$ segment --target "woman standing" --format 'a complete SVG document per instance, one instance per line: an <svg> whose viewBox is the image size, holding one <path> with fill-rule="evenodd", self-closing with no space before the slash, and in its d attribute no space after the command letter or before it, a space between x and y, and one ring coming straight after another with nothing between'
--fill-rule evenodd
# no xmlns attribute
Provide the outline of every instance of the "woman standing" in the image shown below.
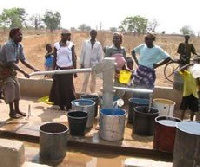
<svg viewBox="0 0 200 167"><path fill-rule="evenodd" d="M73 74L63 74L59 75L54 75L52 88L50 94L49 101L53 102L55 106L56 105L59 105L60 109L63 110L67 110L71 109L71 103L75 98L75 92L73 82ZM71 37L71 32L67 30L63 30L61 33L61 39L60 41L55 43L54 46L54 64L53 69L56 70L64 70L73 69L75 66L75 57L74 46L73 42L70 41Z"/></svg>

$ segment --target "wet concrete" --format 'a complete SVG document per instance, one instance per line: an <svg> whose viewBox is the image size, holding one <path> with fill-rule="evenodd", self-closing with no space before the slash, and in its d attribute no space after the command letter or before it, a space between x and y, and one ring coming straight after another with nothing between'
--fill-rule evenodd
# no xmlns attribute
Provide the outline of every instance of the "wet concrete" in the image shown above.
<svg viewBox="0 0 200 167"><path fill-rule="evenodd" d="M129 161L136 161L135 157L131 156L130 158L121 155L131 155L140 156L159 159L163 161L164 160L172 161L172 154L165 153L157 151L153 149L153 136L142 136L132 133L132 125L126 124L124 139L121 141L114 142L110 142L100 139L98 132L99 132L98 117L97 117L93 128L87 131L86 135L82 137L68 135L68 143L67 147L71 147L68 149L66 158L63 160L65 165L71 163L71 166L87 166L87 167L94 166L108 166L103 162L117 164L111 166L126 166L125 162L129 163ZM4 102L0 102L0 136L17 139L22 139L26 141L39 142L39 127L47 122L58 122L68 126L66 111L61 111L56 107L42 102L38 102L38 98L22 97L20 103L21 111L28 113L28 106L31 105L31 111L29 112L29 116L18 119L9 119L9 113L8 106ZM37 147L27 146L27 159L32 161L36 161L39 163L44 163L39 161L39 148ZM153 159L146 162L155 166ZM84 157L89 160L81 160L80 155ZM94 156L90 155L95 150L97 151ZM59 163L56 165L62 166L62 162L57 162ZM76 149L74 154L72 149ZM141 163L143 163L142 158ZM81 161L79 165L79 160ZM171 163L167 164L169 163L166 164L171 165ZM140 162L138 159L137 162ZM87 164L91 164L90 166Z"/></svg>

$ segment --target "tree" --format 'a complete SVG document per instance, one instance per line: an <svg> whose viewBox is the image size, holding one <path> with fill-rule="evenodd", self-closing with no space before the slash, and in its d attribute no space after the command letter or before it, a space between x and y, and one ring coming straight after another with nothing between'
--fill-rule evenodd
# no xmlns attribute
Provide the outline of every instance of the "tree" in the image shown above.
<svg viewBox="0 0 200 167"><path fill-rule="evenodd" d="M117 28L115 27L110 27L110 31L112 32L116 32L117 30Z"/></svg>
<svg viewBox="0 0 200 167"><path fill-rule="evenodd" d="M146 31L148 19L145 18L138 15L133 17L128 17L124 19L121 23L120 27L119 27L122 31L124 30L130 32L145 33Z"/></svg>
<svg viewBox="0 0 200 167"><path fill-rule="evenodd" d="M180 32L184 35L189 34L190 35L194 35L194 33L190 26L188 25L183 26L180 30Z"/></svg>
<svg viewBox="0 0 200 167"><path fill-rule="evenodd" d="M55 12L55 13L51 11L46 11L45 15L44 13L44 18L42 19L46 25L47 29L50 29L51 32L55 31L56 29L60 28L60 24L61 16L59 12Z"/></svg>
<svg viewBox="0 0 200 167"><path fill-rule="evenodd" d="M84 31L89 32L91 29L91 27L85 24L83 24L79 26L78 29L83 32Z"/></svg>
<svg viewBox="0 0 200 167"><path fill-rule="evenodd" d="M24 25L22 24L26 24L26 18L27 14L24 8L12 8L10 9L3 9L3 11L1 15L0 16L1 20L1 24L4 28L7 27L13 28L16 27L20 27L20 28Z"/></svg>
<svg viewBox="0 0 200 167"><path fill-rule="evenodd" d="M40 14L35 14L30 17L30 21L32 22L32 25L34 25L35 30L39 30L38 29L40 26L42 21L41 18Z"/></svg>
<svg viewBox="0 0 200 167"><path fill-rule="evenodd" d="M152 21L148 22L147 30L153 32L155 32L155 30L159 25L158 21L154 19Z"/></svg>

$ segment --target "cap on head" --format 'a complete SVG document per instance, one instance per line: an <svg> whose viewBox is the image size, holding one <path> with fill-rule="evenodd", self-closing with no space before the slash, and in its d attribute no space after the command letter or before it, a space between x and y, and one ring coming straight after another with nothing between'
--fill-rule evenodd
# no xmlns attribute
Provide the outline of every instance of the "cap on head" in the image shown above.
<svg viewBox="0 0 200 167"><path fill-rule="evenodd" d="M188 38L190 38L190 35L188 34L183 35Z"/></svg>
<svg viewBox="0 0 200 167"><path fill-rule="evenodd" d="M148 32L145 36L145 38L149 38L155 40L156 37L155 36L153 33Z"/></svg>
<svg viewBox="0 0 200 167"><path fill-rule="evenodd" d="M61 34L71 34L71 32L69 30L65 29L64 28L61 32Z"/></svg>

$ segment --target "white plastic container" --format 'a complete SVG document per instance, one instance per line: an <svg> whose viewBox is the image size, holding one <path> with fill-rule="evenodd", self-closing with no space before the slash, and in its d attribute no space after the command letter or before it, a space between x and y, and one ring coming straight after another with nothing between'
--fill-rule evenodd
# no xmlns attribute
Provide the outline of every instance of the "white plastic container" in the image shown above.
<svg viewBox="0 0 200 167"><path fill-rule="evenodd" d="M164 116L172 116L173 118L174 107L176 103L173 101L167 99L159 98L155 98L157 99L153 99L153 107L154 107L159 110L160 115L159 113L159 115Z"/></svg>

